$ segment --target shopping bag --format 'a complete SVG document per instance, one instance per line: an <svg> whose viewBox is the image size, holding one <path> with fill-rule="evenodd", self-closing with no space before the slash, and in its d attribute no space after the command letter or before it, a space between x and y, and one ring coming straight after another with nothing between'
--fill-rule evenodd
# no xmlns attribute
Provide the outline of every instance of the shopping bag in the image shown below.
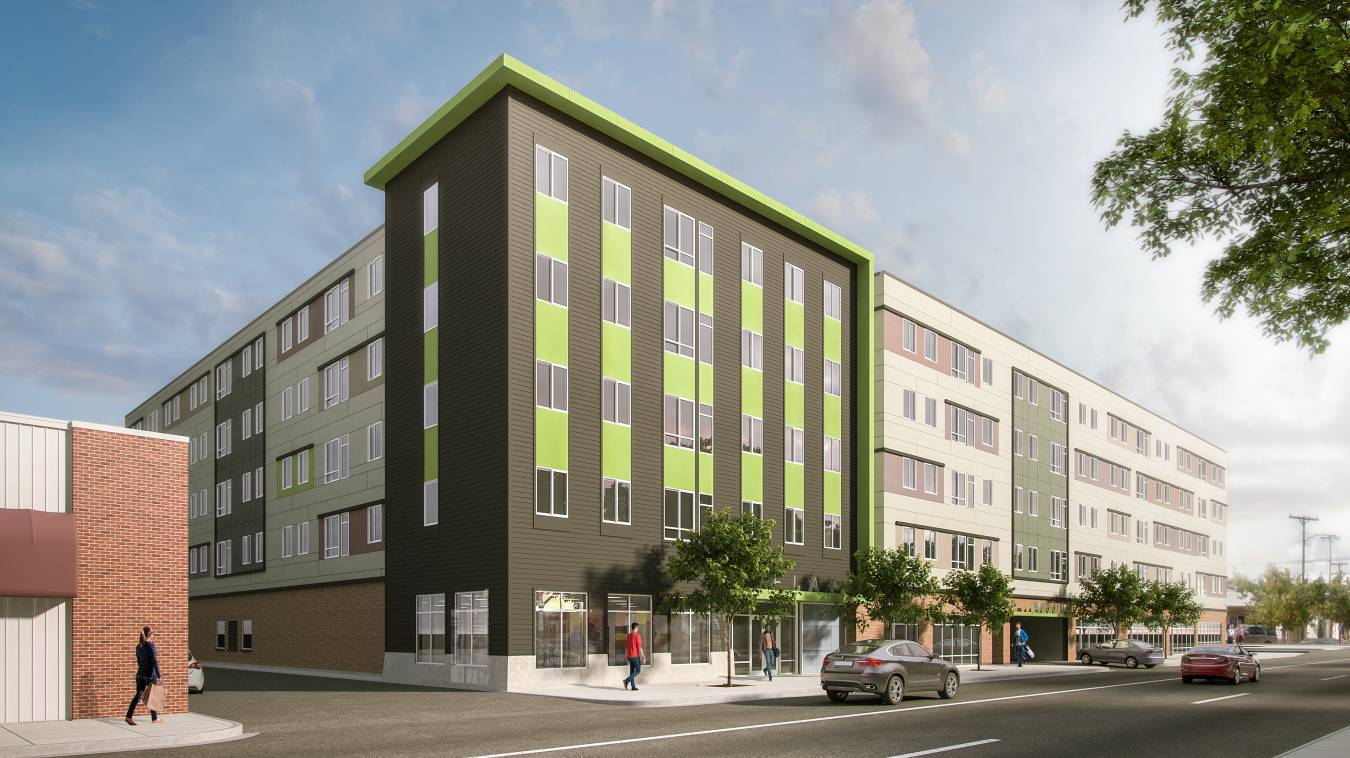
<svg viewBox="0 0 1350 758"><path fill-rule="evenodd" d="M1025 657L1030 660L1034 660L1035 656L1034 650L1029 645L1025 645Z"/></svg>
<svg viewBox="0 0 1350 758"><path fill-rule="evenodd" d="M149 688L149 693L147 697L147 706L149 710L158 711L164 710L166 703L167 694L165 688L162 684L154 683Z"/></svg>

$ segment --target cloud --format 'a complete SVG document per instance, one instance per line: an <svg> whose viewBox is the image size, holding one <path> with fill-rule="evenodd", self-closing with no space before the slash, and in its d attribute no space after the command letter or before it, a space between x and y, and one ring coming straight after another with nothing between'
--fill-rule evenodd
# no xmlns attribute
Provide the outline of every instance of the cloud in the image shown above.
<svg viewBox="0 0 1350 758"><path fill-rule="evenodd" d="M1007 96L1002 80L1000 68L987 64L983 51L978 51L972 55L972 63L979 69L977 74L970 84L973 103L978 110L988 113L999 110L1006 104Z"/></svg>
<svg viewBox="0 0 1350 758"><path fill-rule="evenodd" d="M957 157L963 158L969 155L971 145L969 137L959 129L951 128L944 137L944 145L948 152Z"/></svg>
<svg viewBox="0 0 1350 758"><path fill-rule="evenodd" d="M859 190L851 191L846 197L835 188L827 187L819 192L811 202L810 206L814 217L818 218L828 226L838 229L847 226L852 222L860 222L877 223L878 217L867 194Z"/></svg>
<svg viewBox="0 0 1350 758"><path fill-rule="evenodd" d="M852 99L868 116L874 129L881 134L893 134L910 124L926 123L930 92L934 78L930 55L918 38L915 14L905 0L870 0L853 10L837 2L824 20L826 51L832 64L842 69Z"/></svg>

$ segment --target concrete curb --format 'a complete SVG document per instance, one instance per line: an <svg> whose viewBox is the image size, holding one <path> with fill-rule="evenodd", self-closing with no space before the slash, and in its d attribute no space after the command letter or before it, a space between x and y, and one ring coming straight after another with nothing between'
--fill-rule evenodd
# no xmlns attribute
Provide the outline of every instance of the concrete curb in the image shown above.
<svg viewBox="0 0 1350 758"><path fill-rule="evenodd" d="M98 739L0 748L0 758L32 758L149 750L201 745L234 740L254 736L254 733L244 733L241 723L198 714L191 714L196 717L216 722L219 726L208 730L181 734L110 739Z"/></svg>

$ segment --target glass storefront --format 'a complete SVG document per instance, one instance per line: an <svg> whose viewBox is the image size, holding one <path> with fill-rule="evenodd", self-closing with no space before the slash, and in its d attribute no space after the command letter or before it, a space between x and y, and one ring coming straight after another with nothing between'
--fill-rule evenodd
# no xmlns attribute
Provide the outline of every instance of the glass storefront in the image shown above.
<svg viewBox="0 0 1350 758"><path fill-rule="evenodd" d="M938 623L933 625L933 653L950 662L959 665L978 663L981 626L977 623L968 623L958 621L953 623Z"/></svg>
<svg viewBox="0 0 1350 758"><path fill-rule="evenodd" d="M649 664L651 659L652 629L652 598L648 595L609 594L608 598L607 611L609 642L608 661L609 665L625 665L627 661L626 645L631 624L635 622L639 624L639 633L643 642L643 664Z"/></svg>

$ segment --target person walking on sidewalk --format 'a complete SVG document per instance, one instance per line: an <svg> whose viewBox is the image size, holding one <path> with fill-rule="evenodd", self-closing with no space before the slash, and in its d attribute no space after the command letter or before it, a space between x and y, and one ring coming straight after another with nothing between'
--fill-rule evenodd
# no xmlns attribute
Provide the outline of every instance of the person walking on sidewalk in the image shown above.
<svg viewBox="0 0 1350 758"><path fill-rule="evenodd" d="M1028 642L1028 635L1020 623L1016 623L1012 638L1014 656L1017 662L1018 667L1022 667L1023 663L1026 658L1026 650Z"/></svg>
<svg viewBox="0 0 1350 758"><path fill-rule="evenodd" d="M626 656L630 668L629 675L623 681L625 689L638 690L636 686L636 679L640 672L643 652L642 645L642 640L638 630L640 625L636 622L632 622L626 641Z"/></svg>
<svg viewBox="0 0 1350 758"><path fill-rule="evenodd" d="M760 643L760 650L764 663L763 671L770 682L773 678L773 672L779 652L773 632L770 628L766 627L762 633Z"/></svg>
<svg viewBox="0 0 1350 758"><path fill-rule="evenodd" d="M125 722L133 726L137 725L133 718L137 705L152 684L158 684L160 679L156 647L153 641L153 632L149 626L143 626L136 649L137 668L136 679L136 692L126 712ZM156 710L150 710L152 723L160 723Z"/></svg>

